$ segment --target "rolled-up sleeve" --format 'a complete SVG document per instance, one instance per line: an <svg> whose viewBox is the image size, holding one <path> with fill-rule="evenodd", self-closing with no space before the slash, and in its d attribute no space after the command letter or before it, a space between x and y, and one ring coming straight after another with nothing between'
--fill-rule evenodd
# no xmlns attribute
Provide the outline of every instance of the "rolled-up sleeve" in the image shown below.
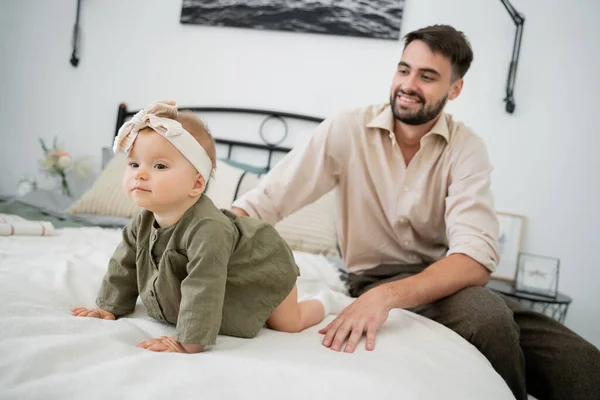
<svg viewBox="0 0 600 400"><path fill-rule="evenodd" d="M288 215L315 201L328 192L337 184L343 162L344 153L343 140L340 140L344 129L334 120L328 120L322 122L315 130L306 144L295 148L291 151L264 177L259 185L234 202L233 206L244 210L252 217L261 219L273 225Z"/></svg>
<svg viewBox="0 0 600 400"><path fill-rule="evenodd" d="M446 200L446 211L445 216L449 250L446 255L461 253L468 256L476 261L492 272L495 271L498 261L498 234L499 227L490 186L490 176L492 169L485 144L478 136L472 136L457 152L450 173L450 183Z"/></svg>

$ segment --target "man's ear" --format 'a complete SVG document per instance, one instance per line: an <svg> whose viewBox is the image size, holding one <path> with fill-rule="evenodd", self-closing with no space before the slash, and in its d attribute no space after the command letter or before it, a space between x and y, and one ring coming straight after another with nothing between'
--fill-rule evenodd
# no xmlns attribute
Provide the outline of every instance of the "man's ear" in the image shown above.
<svg viewBox="0 0 600 400"><path fill-rule="evenodd" d="M190 195L191 197L195 197L201 195L204 191L206 187L206 183L204 179L201 174L198 173L195 180L194 185L191 191L190 190Z"/></svg>
<svg viewBox="0 0 600 400"><path fill-rule="evenodd" d="M448 98L449 100L453 100L458 97L461 92L463 87L464 82L465 81L461 78L453 82L449 93Z"/></svg>

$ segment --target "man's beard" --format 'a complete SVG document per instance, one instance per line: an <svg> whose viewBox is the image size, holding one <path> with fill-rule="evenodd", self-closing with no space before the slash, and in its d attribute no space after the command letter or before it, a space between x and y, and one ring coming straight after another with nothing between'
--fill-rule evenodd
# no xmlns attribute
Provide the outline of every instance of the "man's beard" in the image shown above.
<svg viewBox="0 0 600 400"><path fill-rule="evenodd" d="M390 103L392 110L395 119L409 125L422 125L432 120L437 117L445 106L448 96L444 96L440 101L430 106L428 106L423 96L415 92L406 92L399 88L394 93L390 98ZM404 94L404 95L417 97L421 102L421 106L418 110L401 114L402 110L397 108L396 98L398 94Z"/></svg>

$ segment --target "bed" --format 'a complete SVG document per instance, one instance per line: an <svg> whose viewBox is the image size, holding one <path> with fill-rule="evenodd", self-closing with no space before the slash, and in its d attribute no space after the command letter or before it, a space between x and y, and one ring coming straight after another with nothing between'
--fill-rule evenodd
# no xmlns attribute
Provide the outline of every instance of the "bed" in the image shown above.
<svg viewBox="0 0 600 400"><path fill-rule="evenodd" d="M13 236L0 238L0 399L206 398L211 399L268 399L291 398L365 399L391 397L406 399L513 399L510 390L484 357L472 345L444 326L404 310L393 310L377 336L376 349L372 352L364 351L364 339L354 354L337 353L321 346L318 330L334 318L330 315L319 325L294 335L263 329L254 340L219 336L216 346L203 353L192 355L153 353L135 346L147 338L173 334L175 328L148 318L140 301L133 315L113 321L71 317L69 309L75 306L92 306L109 258L120 239L119 221L125 222L134 208L117 196L118 190L113 187L124 166L123 161L107 154L101 174L87 193L63 210L44 208L41 200L34 204L12 204L0 212L26 213L26 218L49 218L57 224L56 234L49 236ZM259 182L261 176L292 148L307 138L307 131L322 119L315 117L261 110L189 107L206 120L218 142L219 166L214 181L210 182L207 192L219 206L227 207L234 199ZM301 272L298 284L300 298L305 298L321 290L332 290L347 294L344 284L344 272L335 235L335 202L332 192L275 225L292 248ZM117 126L135 113L120 105Z"/></svg>

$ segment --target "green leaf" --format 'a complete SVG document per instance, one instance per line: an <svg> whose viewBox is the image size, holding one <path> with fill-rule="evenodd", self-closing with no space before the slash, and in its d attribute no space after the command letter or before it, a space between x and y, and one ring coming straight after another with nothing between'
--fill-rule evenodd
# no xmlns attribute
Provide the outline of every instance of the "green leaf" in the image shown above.
<svg viewBox="0 0 600 400"><path fill-rule="evenodd" d="M39 140L41 147L44 152L44 153L48 153L48 149L46 145L45 144L45 143L42 138L39 138Z"/></svg>

